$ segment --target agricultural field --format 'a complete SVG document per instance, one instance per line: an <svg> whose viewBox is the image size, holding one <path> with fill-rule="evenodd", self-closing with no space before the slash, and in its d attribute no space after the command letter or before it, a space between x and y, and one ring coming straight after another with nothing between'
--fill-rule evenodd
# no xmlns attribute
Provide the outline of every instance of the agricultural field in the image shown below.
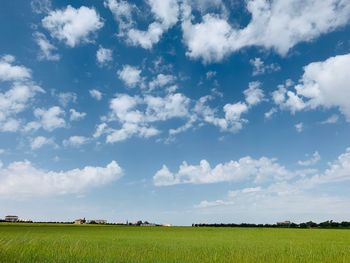
<svg viewBox="0 0 350 263"><path fill-rule="evenodd" d="M315 229L280 229L258 228L203 228L181 227L143 227L80 225L35 224L0 224L0 262L7 262L160 262L333 262L350 262L350 230Z"/></svg>

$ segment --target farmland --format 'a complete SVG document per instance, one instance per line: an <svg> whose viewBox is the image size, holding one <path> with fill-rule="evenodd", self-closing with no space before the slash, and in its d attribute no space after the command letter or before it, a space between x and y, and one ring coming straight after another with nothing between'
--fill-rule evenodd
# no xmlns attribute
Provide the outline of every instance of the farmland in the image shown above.
<svg viewBox="0 0 350 263"><path fill-rule="evenodd" d="M0 262L7 262L350 262L350 230L317 229L237 228L146 227L140 227L88 225L32 224L0 224Z"/></svg>

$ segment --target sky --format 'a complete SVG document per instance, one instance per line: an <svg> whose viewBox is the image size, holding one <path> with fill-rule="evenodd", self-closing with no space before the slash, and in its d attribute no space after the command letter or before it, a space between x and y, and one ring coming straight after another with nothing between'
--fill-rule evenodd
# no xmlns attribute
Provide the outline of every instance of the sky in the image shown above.
<svg viewBox="0 0 350 263"><path fill-rule="evenodd" d="M111 222L146 220L150 222L189 225L193 223L272 223L285 220L297 222L334 220L343 221L350 220L350 53L350 2L346 0L226 0L120 0L88 1L13 0L0 3L0 218L10 214L38 221L72 221L77 218L106 219Z"/></svg>

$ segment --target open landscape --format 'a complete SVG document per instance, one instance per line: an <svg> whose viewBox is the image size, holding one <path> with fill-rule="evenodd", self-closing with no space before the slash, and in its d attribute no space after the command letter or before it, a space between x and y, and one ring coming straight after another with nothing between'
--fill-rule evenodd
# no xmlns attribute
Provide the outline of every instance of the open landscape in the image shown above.
<svg viewBox="0 0 350 263"><path fill-rule="evenodd" d="M326 229L297 229L265 228L218 228L208 227L204 228L184 227L147 227L100 225L29 224L10 224L2 223L0 227L0 254L1 262L156 262L285 262L350 262L350 231L346 229L342 230Z"/></svg>
<svg viewBox="0 0 350 263"><path fill-rule="evenodd" d="M8 0L2 0L0 7L0 263L246 263L350 263L350 0Z"/></svg>

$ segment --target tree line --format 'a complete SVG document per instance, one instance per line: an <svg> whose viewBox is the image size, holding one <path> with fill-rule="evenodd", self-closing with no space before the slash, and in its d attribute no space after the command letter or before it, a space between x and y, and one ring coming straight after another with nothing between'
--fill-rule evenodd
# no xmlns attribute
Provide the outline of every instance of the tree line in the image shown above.
<svg viewBox="0 0 350 263"><path fill-rule="evenodd" d="M226 224L222 223L206 224L208 223L196 223L192 224L192 227L245 227L250 228L248 227L257 228L350 228L350 222L345 221L341 222L336 222L332 220L328 220L328 221L317 223L311 221L302 223L298 223L288 222L289 223L284 222L273 224L261 224L243 223L239 224L231 223Z"/></svg>

